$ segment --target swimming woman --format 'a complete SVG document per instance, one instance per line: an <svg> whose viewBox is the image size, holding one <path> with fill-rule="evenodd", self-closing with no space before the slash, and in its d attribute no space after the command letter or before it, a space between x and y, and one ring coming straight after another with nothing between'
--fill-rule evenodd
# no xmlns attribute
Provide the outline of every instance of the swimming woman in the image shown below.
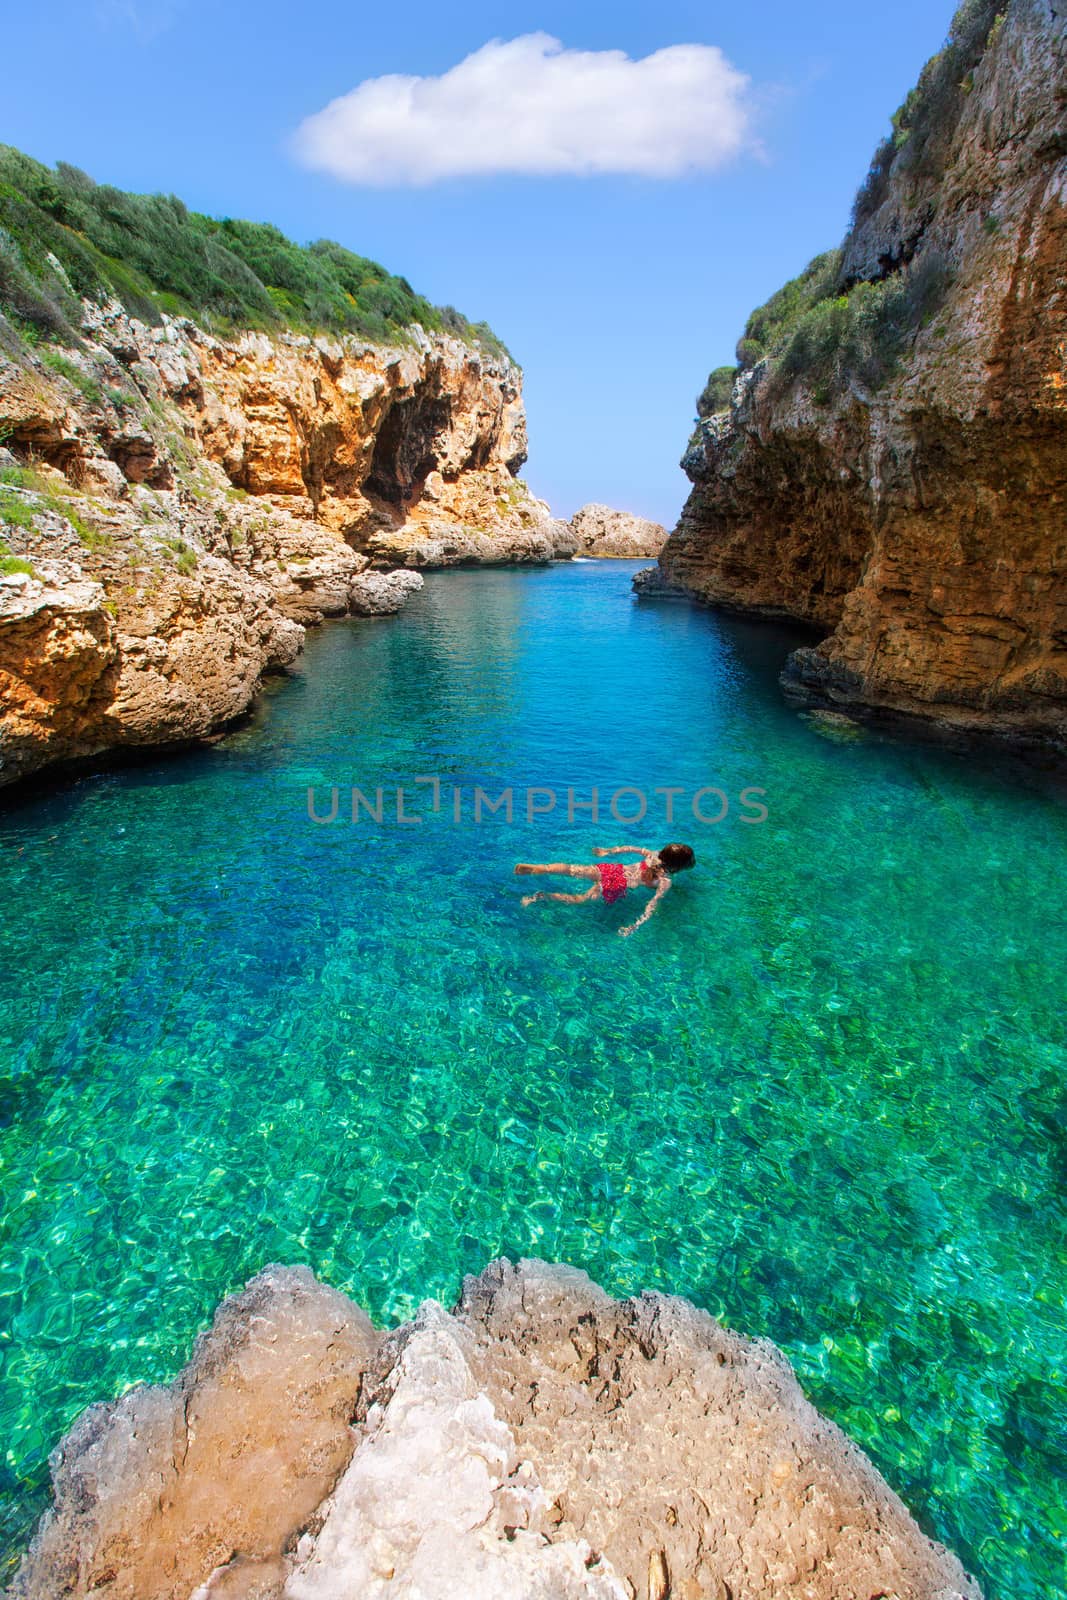
<svg viewBox="0 0 1067 1600"><path fill-rule="evenodd" d="M670 887L673 874L695 866L695 856L691 846L672 842L656 852L635 846L595 847L593 853L598 856L629 854L639 856L641 861L635 863L607 862L599 865L568 863L535 864L521 863L514 868L516 875L553 874L593 880L585 893L538 892L522 898L523 907L544 898L574 904L602 899L606 904L613 904L630 890L645 888L653 890L652 897L639 917L632 923L619 929L620 936L627 937L649 919Z"/></svg>

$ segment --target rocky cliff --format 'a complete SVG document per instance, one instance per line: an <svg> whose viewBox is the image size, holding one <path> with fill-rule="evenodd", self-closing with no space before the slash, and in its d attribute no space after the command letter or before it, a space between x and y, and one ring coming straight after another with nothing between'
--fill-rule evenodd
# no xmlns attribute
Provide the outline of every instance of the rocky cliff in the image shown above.
<svg viewBox="0 0 1067 1600"><path fill-rule="evenodd" d="M955 18L948 43L894 119L894 134L877 153L842 250L820 260L753 317L739 348L739 367L726 410L709 404L682 462L694 485L680 522L643 587L685 592L719 606L813 623L825 638L791 657L782 681L796 699L845 710L880 711L1067 749L1067 13L1058 0L968 0Z"/></svg>
<svg viewBox="0 0 1067 1600"><path fill-rule="evenodd" d="M467 1281L454 1312L428 1301L412 1322L384 1335L345 1297L318 1283L305 1268L269 1268L223 1307L171 1388L139 1387L84 1414L53 1455L54 1501L10 1591L12 1600L351 1600L569 1600L831 1600L976 1600L979 1592L952 1555L925 1537L864 1456L810 1406L775 1346L738 1336L683 1301L652 1294L617 1303L572 1269L501 1261Z"/></svg>
<svg viewBox="0 0 1067 1600"><path fill-rule="evenodd" d="M527 451L520 374L504 353L416 326L395 346L374 345L350 334L327 337L260 332L216 338L188 320L163 316L154 328L130 316L117 302L84 301L78 345L43 344L0 315L0 729L0 783L10 783L48 764L83 759L123 747L179 744L210 735L247 709L263 673L293 661L307 626L327 615L394 610L420 581L415 574L383 582L379 572L475 561L546 561L568 542L516 475Z"/></svg>

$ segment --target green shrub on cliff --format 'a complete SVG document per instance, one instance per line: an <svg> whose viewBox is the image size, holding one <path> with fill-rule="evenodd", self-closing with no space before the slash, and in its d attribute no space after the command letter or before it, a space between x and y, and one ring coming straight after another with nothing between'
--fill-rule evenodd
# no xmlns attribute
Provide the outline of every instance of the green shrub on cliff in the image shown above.
<svg viewBox="0 0 1067 1600"><path fill-rule="evenodd" d="M197 569L198 559L195 549L186 542L180 538L164 540L166 547L174 557L177 570L181 575L188 575Z"/></svg>
<svg viewBox="0 0 1067 1600"><path fill-rule="evenodd" d="M788 282L750 315L737 348L739 366L750 368L765 356L780 348L784 340L799 321L812 307L825 300L835 291L841 262L840 249L823 253L810 262L801 274Z"/></svg>
<svg viewBox="0 0 1067 1600"><path fill-rule="evenodd" d="M881 142L853 205L852 228L858 228L878 209L888 192L890 172L895 167L902 176L929 181L941 175L959 115L974 84L974 73L987 48L994 46L1005 19L1004 0L964 0L954 15L944 47L927 62L916 85L892 117L892 134Z"/></svg>
<svg viewBox="0 0 1067 1600"><path fill-rule="evenodd" d="M0 524L25 529L32 529L34 525L34 508L33 503L0 488Z"/></svg>
<svg viewBox="0 0 1067 1600"><path fill-rule="evenodd" d="M22 574L32 577L36 575L35 570L32 563L22 558L12 555L4 542L0 539L0 576L12 576Z"/></svg>
<svg viewBox="0 0 1067 1600"><path fill-rule="evenodd" d="M74 342L82 296L100 300L114 295L134 316L158 324L162 312L188 315L218 331L245 328L351 333L382 342L394 341L417 323L430 330L445 330L497 353L507 352L485 324L474 325L451 307L441 311L387 269L328 240L300 248L269 224L213 218L191 211L174 196L130 194L95 182L77 169L60 162L54 172L14 149L0 145L0 308L49 339Z"/></svg>
<svg viewBox="0 0 1067 1600"><path fill-rule="evenodd" d="M773 380L780 388L799 378L816 390L852 379L868 390L877 390L893 376L905 351L942 303L953 274L939 255L927 253L907 268L877 282L859 282L846 293L829 296L803 313L779 348Z"/></svg>
<svg viewBox="0 0 1067 1600"><path fill-rule="evenodd" d="M767 358L769 365L768 381L773 392L782 393L794 382L805 382L818 403L828 403L833 386L852 380L872 392L893 377L906 350L939 309L952 279L951 269L941 257L928 251L908 266L876 282L860 282L845 291L838 282L840 251L820 256L751 315L737 350L741 369ZM696 404L701 419L728 406L737 368L716 368Z"/></svg>
<svg viewBox="0 0 1067 1600"><path fill-rule="evenodd" d="M712 371L701 394L697 397L696 406L697 416L702 419L729 408L733 386L737 375L737 368L730 366L722 366Z"/></svg>
<svg viewBox="0 0 1067 1600"><path fill-rule="evenodd" d="M841 277L844 248L820 255L751 314L736 349L738 368L746 371L766 359L769 364L768 382L772 392L783 393L792 383L806 383L817 404L829 403L835 387L850 381L871 392L891 379L920 328L937 313L953 277L948 262L928 249L893 263L883 261L884 274L875 281L848 282ZM853 208L852 231L863 224L885 199L891 169L929 186L940 177L958 121L984 53L995 46L1005 22L1004 0L965 0L954 16L945 46L924 68L918 83L892 118L893 132L880 146ZM712 373L696 407L701 418L727 405L735 370L721 367ZM996 217L986 216L983 226L992 233L1000 227Z"/></svg>
<svg viewBox="0 0 1067 1600"><path fill-rule="evenodd" d="M106 548L111 542L110 536L80 513L71 500L72 490L58 476L47 477L33 467L12 466L0 469L0 522L26 529L34 528L36 515L43 511L51 512L65 519L85 546L92 549Z"/></svg>
<svg viewBox="0 0 1067 1600"><path fill-rule="evenodd" d="M91 404L100 404L103 398L103 392L98 382L70 360L53 350L45 350L39 358L46 367L68 380L84 397Z"/></svg>

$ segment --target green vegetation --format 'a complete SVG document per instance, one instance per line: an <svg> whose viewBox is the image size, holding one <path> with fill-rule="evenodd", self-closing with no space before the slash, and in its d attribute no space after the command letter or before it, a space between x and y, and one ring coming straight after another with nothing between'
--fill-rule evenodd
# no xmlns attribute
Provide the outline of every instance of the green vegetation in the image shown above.
<svg viewBox="0 0 1067 1600"><path fill-rule="evenodd" d="M750 315L737 351L738 364L745 369L751 367L766 356L781 348L786 339L806 313L836 293L841 261L841 250L833 250L818 256L795 278L788 282Z"/></svg>
<svg viewBox="0 0 1067 1600"><path fill-rule="evenodd" d="M905 269L877 282L859 282L848 293L831 295L805 310L780 342L773 380L782 386L799 377L812 386L818 403L828 403L831 384L839 384L851 377L870 390L877 390L895 375L901 358L920 328L928 324L942 304L952 275L944 261L930 252Z"/></svg>
<svg viewBox="0 0 1067 1600"><path fill-rule="evenodd" d="M1005 21L1004 0L964 0L954 15L944 48L927 62L916 85L892 117L892 134L881 143L854 203L852 225L856 229L872 216L887 196L891 169L911 179L934 180L941 174L957 121L974 83L974 73L985 52L996 44Z"/></svg>
<svg viewBox="0 0 1067 1600"><path fill-rule="evenodd" d="M806 317L820 306L824 307L839 296L838 280L841 262L841 250L834 250L818 256L795 278L788 282L750 315L736 349L737 367L722 366L712 371L697 402L697 414L700 420L729 407L733 385L739 371L749 370L767 357L774 361L781 357ZM795 359L789 368L792 375L797 369Z"/></svg>
<svg viewBox="0 0 1067 1600"><path fill-rule="evenodd" d="M920 328L928 325L940 308L953 277L948 265L936 254L929 251L904 268L876 282L861 281L844 292L838 280L841 253L836 251L820 256L751 315L737 350L741 371L765 358L770 364L769 382L780 393L798 379L809 385L817 405L829 403L834 385L853 379L868 390L877 390L895 375L902 357ZM735 369L716 368L697 404L701 418L727 406Z"/></svg>
<svg viewBox="0 0 1067 1600"><path fill-rule="evenodd" d="M429 330L447 331L499 354L507 351L485 324L472 324L452 307L435 308L403 278L327 239L300 248L269 224L213 218L191 211L176 197L134 195L95 182L84 173L62 162L52 171L9 146L0 146L0 306L33 336L75 344L80 298L118 298L132 314L156 325L162 312L188 316L219 332L247 328L352 333L374 340L396 342L417 322Z"/></svg>
<svg viewBox="0 0 1067 1600"><path fill-rule="evenodd" d="M34 514L35 508L31 502L18 495L12 493L8 490L0 489L0 524L29 530L34 527Z"/></svg>
<svg viewBox="0 0 1067 1600"><path fill-rule="evenodd" d="M713 370L696 402L697 417L703 419L716 413L729 409L733 385L737 375L737 369L730 366L723 366Z"/></svg>
<svg viewBox="0 0 1067 1600"><path fill-rule="evenodd" d="M84 371L75 363L57 351L49 349L41 352L40 359L45 366L64 378L80 391L84 398L92 404L98 404L102 401L103 395L99 383Z"/></svg>
<svg viewBox="0 0 1067 1600"><path fill-rule="evenodd" d="M514 511L518 511L521 519L525 520L525 513L523 508L530 494L529 487L526 481L521 478L516 478L507 483L502 492L497 498L495 503L498 514L503 517Z"/></svg>
<svg viewBox="0 0 1067 1600"><path fill-rule="evenodd" d="M36 575L32 563L18 557L13 556L7 552L7 547L0 541L0 576L11 576L19 574L24 574L32 577Z"/></svg>
<svg viewBox="0 0 1067 1600"><path fill-rule="evenodd" d="M197 553L187 542L180 538L172 538L164 541L166 547L175 558L175 564L179 573L183 575L188 575L196 569L198 561Z"/></svg>
<svg viewBox="0 0 1067 1600"><path fill-rule="evenodd" d="M82 544L87 548L96 551L108 549L112 543L111 536L86 519L75 509L68 504L63 503L58 497L53 497L49 503L49 508L67 520L73 528Z"/></svg>
<svg viewBox="0 0 1067 1600"><path fill-rule="evenodd" d="M72 527L83 545L92 550L106 549L111 543L110 536L86 519L70 501L65 487L35 471L32 467L13 466L0 469L0 522L25 529L33 529L35 516L42 511L49 511L65 519ZM34 498L30 499L14 490L28 491Z"/></svg>
<svg viewBox="0 0 1067 1600"><path fill-rule="evenodd" d="M34 527L34 509L33 504L12 490L19 485L22 475L20 469L7 468L0 470L0 527L9 527L32 531ZM32 563L11 553L9 546L0 537L0 575L7 576L23 573L34 577L35 573Z"/></svg>

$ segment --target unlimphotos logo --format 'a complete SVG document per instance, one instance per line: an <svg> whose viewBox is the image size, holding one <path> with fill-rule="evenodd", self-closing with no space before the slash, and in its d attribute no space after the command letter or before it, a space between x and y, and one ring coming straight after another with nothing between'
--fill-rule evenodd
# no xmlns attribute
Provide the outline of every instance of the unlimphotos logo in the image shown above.
<svg viewBox="0 0 1067 1600"><path fill-rule="evenodd" d="M733 797L722 787L709 784L694 790L684 785L656 785L650 792L639 786L621 786L605 796L594 786L586 796L573 786L562 789L552 786L507 787L494 794L480 785L466 786L431 775L412 778L410 786L376 787L369 793L359 787L330 786L323 798L312 785L306 791L307 817L316 825L375 823L408 826L422 824L427 814L444 814L456 825L467 823L533 821L554 813L569 825L597 823L609 817L618 824L636 824L650 818L669 824L690 819L699 826L716 826L732 818L746 825L761 825L769 819L765 787L746 785Z"/></svg>

